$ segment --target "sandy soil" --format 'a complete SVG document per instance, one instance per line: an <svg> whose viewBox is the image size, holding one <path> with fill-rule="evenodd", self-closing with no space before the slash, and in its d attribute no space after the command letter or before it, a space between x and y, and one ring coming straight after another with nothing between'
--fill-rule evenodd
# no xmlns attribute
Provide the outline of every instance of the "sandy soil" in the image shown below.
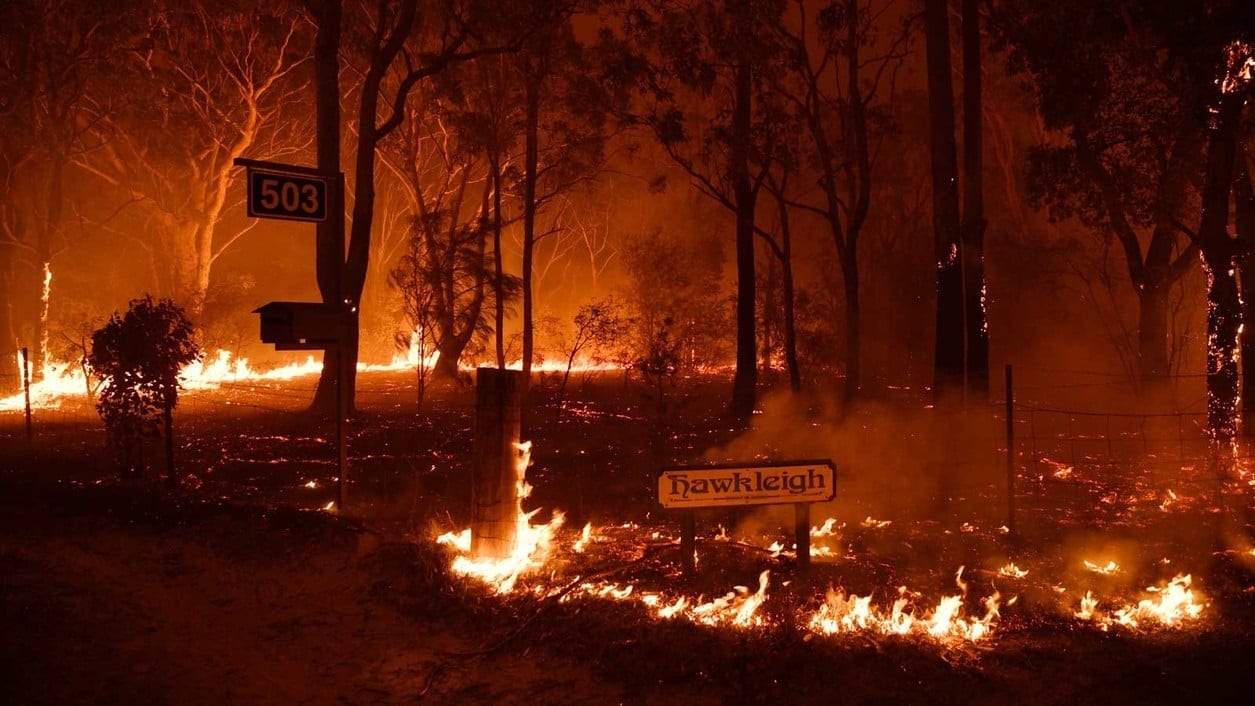
<svg viewBox="0 0 1255 706"><path fill-rule="evenodd" d="M119 526L110 518L80 517L49 526L47 516L6 506L0 549L0 592L5 640L1 649L7 704L400 704L421 700L446 704L615 703L620 688L601 681L573 661L536 649L469 658L450 654L475 650L488 636L401 615L390 602L371 593L371 577L362 569L356 546L330 550L274 546L273 537L258 539L271 545L269 556L230 557L195 536L207 529L183 527L167 534Z"/></svg>

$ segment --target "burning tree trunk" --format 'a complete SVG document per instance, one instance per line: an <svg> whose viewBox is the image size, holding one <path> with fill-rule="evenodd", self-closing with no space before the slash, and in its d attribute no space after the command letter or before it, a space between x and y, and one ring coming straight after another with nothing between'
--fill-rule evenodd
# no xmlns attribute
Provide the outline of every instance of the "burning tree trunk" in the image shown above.
<svg viewBox="0 0 1255 706"><path fill-rule="evenodd" d="M933 223L936 265L936 332L934 398L939 402L962 388L965 366L965 349L962 246L959 223L958 181L947 0L926 0L924 15L927 65L933 207Z"/></svg>
<svg viewBox="0 0 1255 706"><path fill-rule="evenodd" d="M1236 247L1228 232L1229 206L1237 143L1237 131L1245 99L1243 93L1233 92L1222 95L1209 132L1202 197L1202 214L1199 230L1205 272L1207 277L1207 354L1208 432L1217 440L1231 440L1237 432L1238 376L1238 339L1242 324L1242 312L1236 274Z"/></svg>
<svg viewBox="0 0 1255 706"><path fill-rule="evenodd" d="M510 557L514 550L519 519L518 511L520 470L517 466L520 451L521 409L527 379L521 371L479 368L477 375L476 429L472 484L471 552L475 557L501 559Z"/></svg>
<svg viewBox="0 0 1255 706"><path fill-rule="evenodd" d="M1234 173L1233 193L1235 208L1235 227L1237 238L1243 253L1240 270L1240 293L1242 304L1242 321L1255 323L1255 250L1252 246L1255 242L1255 190L1252 186L1249 162L1244 150L1239 148ZM1249 327L1243 326L1240 349L1242 366L1241 430L1244 437L1255 437L1255 332Z"/></svg>

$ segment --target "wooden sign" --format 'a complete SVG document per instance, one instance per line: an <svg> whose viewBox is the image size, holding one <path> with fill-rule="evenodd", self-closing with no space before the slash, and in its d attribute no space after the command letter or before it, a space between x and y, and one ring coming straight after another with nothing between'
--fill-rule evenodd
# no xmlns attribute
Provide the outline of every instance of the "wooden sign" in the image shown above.
<svg viewBox="0 0 1255 706"><path fill-rule="evenodd" d="M835 497L836 471L832 461L822 460L760 465L681 468L662 471L658 481L658 498L663 508L676 509L748 505L812 503L830 501Z"/></svg>

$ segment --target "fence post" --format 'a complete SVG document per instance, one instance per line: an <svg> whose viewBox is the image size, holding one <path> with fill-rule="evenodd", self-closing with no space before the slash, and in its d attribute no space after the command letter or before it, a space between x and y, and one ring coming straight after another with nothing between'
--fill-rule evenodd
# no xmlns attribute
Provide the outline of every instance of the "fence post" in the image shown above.
<svg viewBox="0 0 1255 706"><path fill-rule="evenodd" d="M477 557L502 559L509 557L515 549L518 506L517 484L521 459L517 445L520 436L524 378L520 371L481 367L477 369L476 392L477 397L472 478L471 552Z"/></svg>
<svg viewBox="0 0 1255 706"><path fill-rule="evenodd" d="M1013 375L1012 365L1008 362L1005 366L1005 406L1006 428L1006 467L1007 489L1007 526L1012 536L1016 533L1015 510L1015 460L1014 416Z"/></svg>

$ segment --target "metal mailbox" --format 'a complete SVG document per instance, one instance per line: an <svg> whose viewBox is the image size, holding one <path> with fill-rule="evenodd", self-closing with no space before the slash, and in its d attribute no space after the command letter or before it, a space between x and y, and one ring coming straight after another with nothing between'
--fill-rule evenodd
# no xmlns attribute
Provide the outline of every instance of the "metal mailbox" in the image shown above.
<svg viewBox="0 0 1255 706"><path fill-rule="evenodd" d="M306 350L325 349L334 345L338 342L343 316L341 309L335 305L318 302L293 302L273 301L255 309L253 313L260 314L260 337L262 342L274 344L277 350Z"/></svg>

